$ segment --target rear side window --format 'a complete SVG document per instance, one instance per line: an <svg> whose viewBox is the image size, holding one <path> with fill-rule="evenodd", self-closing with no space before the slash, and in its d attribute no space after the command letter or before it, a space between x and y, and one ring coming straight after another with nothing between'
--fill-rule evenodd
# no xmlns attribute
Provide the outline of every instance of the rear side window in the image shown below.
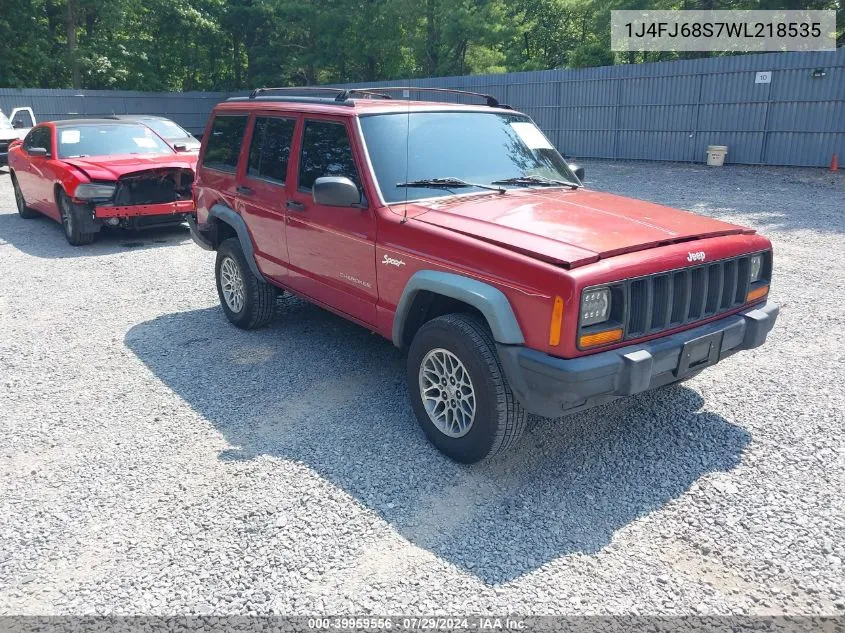
<svg viewBox="0 0 845 633"><path fill-rule="evenodd" d="M252 177L262 178L283 184L285 182L291 147L296 121L292 119L287 119L275 117L257 117L250 147L247 174Z"/></svg>
<svg viewBox="0 0 845 633"><path fill-rule="evenodd" d="M28 110L22 109L14 114L14 117L11 122L12 126L16 128L30 128L34 126L35 122L32 115Z"/></svg>
<svg viewBox="0 0 845 633"><path fill-rule="evenodd" d="M246 127L248 117L244 115L217 115L214 120L203 159L203 166L222 171L235 172L237 168L239 154Z"/></svg>
<svg viewBox="0 0 845 633"><path fill-rule="evenodd" d="M360 188L360 180L356 169L350 144L346 129L343 124L323 121L306 120L304 128L299 170L299 189L312 190L315 179L325 176L346 176Z"/></svg>

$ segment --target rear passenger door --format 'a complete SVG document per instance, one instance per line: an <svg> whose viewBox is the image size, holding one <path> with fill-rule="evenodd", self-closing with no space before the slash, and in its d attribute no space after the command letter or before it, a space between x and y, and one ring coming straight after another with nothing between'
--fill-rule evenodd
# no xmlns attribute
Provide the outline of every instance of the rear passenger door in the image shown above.
<svg viewBox="0 0 845 633"><path fill-rule="evenodd" d="M356 158L356 149L350 139L354 139L348 120L305 115L298 131L297 179L287 206L287 232L291 287L326 305L367 324L374 324L376 320L377 289L375 263L376 222L373 208L364 199L361 208L347 208L318 205L313 201L312 190L315 179L324 176L347 176L362 190L360 175L361 166Z"/></svg>
<svg viewBox="0 0 845 633"><path fill-rule="evenodd" d="M297 124L297 117L258 113L254 115L245 165L238 175L238 185L236 189L238 204L238 211L244 219L252 236L257 257L261 259L259 265L265 274L283 283L287 283L288 256L285 232L285 205L288 199L286 191L291 149Z"/></svg>
<svg viewBox="0 0 845 633"><path fill-rule="evenodd" d="M237 206L236 177L249 115L240 113L226 114L219 113L215 115L209 132L201 162L198 168L201 193L205 199L206 190L208 194L207 204L210 208L220 198L224 204L234 210Z"/></svg>

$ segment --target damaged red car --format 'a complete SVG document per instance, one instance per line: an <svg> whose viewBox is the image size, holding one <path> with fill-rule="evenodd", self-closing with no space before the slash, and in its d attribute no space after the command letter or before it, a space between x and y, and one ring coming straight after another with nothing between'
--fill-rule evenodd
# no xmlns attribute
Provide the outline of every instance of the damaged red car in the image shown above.
<svg viewBox="0 0 845 633"><path fill-rule="evenodd" d="M42 123L32 129L22 141L9 148L9 167L19 215L29 219L40 213L61 223L68 242L73 245L90 244L103 226L136 229L180 223L195 211L191 192L197 159L196 155L178 153L151 129L141 123L113 120L83 119Z"/></svg>

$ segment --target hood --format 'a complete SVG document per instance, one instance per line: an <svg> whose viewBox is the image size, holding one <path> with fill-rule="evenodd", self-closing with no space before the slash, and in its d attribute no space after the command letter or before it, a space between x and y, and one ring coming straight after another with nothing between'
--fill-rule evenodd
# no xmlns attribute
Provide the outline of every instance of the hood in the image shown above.
<svg viewBox="0 0 845 633"><path fill-rule="evenodd" d="M586 190L554 190L524 189L510 190L506 193L442 199L423 205L417 203L414 215L416 220L452 230L557 264L572 268L612 256L672 243L725 235L755 232L746 228L664 206L606 193Z"/></svg>
<svg viewBox="0 0 845 633"><path fill-rule="evenodd" d="M72 166L81 171L91 180L100 180L107 181L116 180L125 175L137 172L164 168L195 169L197 161L197 155L184 153L182 154L165 154L110 156L73 158L60 159L65 163Z"/></svg>

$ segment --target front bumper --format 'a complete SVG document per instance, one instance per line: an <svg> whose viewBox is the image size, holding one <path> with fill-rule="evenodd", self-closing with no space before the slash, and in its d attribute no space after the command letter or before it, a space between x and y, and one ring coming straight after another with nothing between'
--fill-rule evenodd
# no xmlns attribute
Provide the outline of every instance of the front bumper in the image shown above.
<svg viewBox="0 0 845 633"><path fill-rule="evenodd" d="M8 152L0 152L0 166L7 166L8 164Z"/></svg>
<svg viewBox="0 0 845 633"><path fill-rule="evenodd" d="M158 204L118 206L95 206L94 213L95 218L126 218L144 216L153 216L172 215L191 214L195 212L195 207L192 200L184 200Z"/></svg>
<svg viewBox="0 0 845 633"><path fill-rule="evenodd" d="M524 408L532 413L547 417L555 417L583 410L621 397L638 393L687 378L737 352L757 347L763 344L779 313L779 306L770 300L761 305L698 327L644 343L573 359L561 359L521 346L497 344L498 352L511 388Z"/></svg>

